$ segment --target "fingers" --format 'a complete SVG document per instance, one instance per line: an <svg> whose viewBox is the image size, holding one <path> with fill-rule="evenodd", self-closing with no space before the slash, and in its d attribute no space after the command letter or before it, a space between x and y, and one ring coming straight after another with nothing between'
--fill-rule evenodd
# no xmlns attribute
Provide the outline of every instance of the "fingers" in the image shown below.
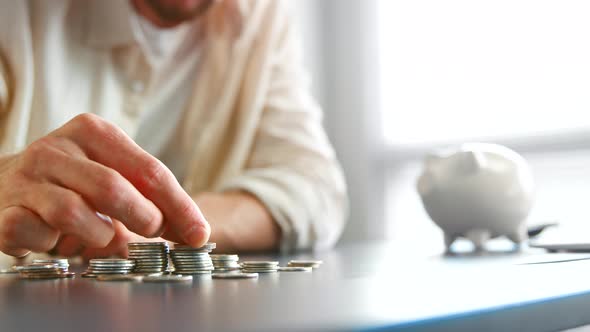
<svg viewBox="0 0 590 332"><path fill-rule="evenodd" d="M87 246L94 247L104 247L110 242L114 235L112 224L98 217L95 211L83 200L81 196L67 189L48 183L36 184L23 199L25 207L32 211L36 212L48 225L64 234L76 236Z"/></svg>
<svg viewBox="0 0 590 332"><path fill-rule="evenodd" d="M65 235L59 242L56 248L57 253L62 256L69 257L75 256L81 253L84 248L83 243L77 237L70 235Z"/></svg>
<svg viewBox="0 0 590 332"><path fill-rule="evenodd" d="M86 259L115 256L126 257L128 252L127 245L130 242L142 242L147 240L145 238L133 233L126 228L124 224L116 220L113 220L113 226L115 231L115 235L107 247L103 248L91 248L85 249L82 253L82 257Z"/></svg>
<svg viewBox="0 0 590 332"><path fill-rule="evenodd" d="M45 223L40 217L31 211L23 207L12 206L2 210L0 213L0 250L10 255L17 256L21 256L25 255L30 251L44 252L49 250L55 246L59 236L59 232Z"/></svg>
<svg viewBox="0 0 590 332"><path fill-rule="evenodd" d="M118 172L130 182L145 197L154 203L161 211L166 222L174 232L180 235L184 242L193 246L201 246L207 241L210 231L209 226L196 204L180 185L174 176L161 162L144 151L120 129L96 116L85 114L77 117L68 124L56 131L55 135L66 135L76 141L91 159Z"/></svg>
<svg viewBox="0 0 590 332"><path fill-rule="evenodd" d="M60 151L56 150L51 158L52 162L47 164L44 169L47 175L64 187L68 188L81 195L89 204L102 213L122 221L130 230L148 237L160 236L163 220L162 213L151 201L147 199L127 180L117 172L96 162L87 159L72 157Z"/></svg>

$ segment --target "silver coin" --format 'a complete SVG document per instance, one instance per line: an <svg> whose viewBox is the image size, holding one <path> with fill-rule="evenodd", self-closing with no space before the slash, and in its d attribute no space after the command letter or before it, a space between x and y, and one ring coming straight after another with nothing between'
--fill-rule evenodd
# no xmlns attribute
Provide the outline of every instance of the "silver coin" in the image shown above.
<svg viewBox="0 0 590 332"><path fill-rule="evenodd" d="M169 253L167 252L135 252L129 251L128 254L128 258L131 259L137 258L152 257L167 257Z"/></svg>
<svg viewBox="0 0 590 332"><path fill-rule="evenodd" d="M164 272L167 270L165 269L149 269L145 268L147 269L137 269L132 272L137 273L153 273Z"/></svg>
<svg viewBox="0 0 590 332"><path fill-rule="evenodd" d="M176 265L178 266L174 266L175 270L212 270L215 268L212 266L180 266Z"/></svg>
<svg viewBox="0 0 590 332"><path fill-rule="evenodd" d="M213 266L213 263L210 261L199 261L193 260L175 261L173 260L172 262L176 265L194 265L192 264L199 265L208 265Z"/></svg>
<svg viewBox="0 0 590 332"><path fill-rule="evenodd" d="M127 244L129 247L133 247L160 246L168 246L168 242L131 242Z"/></svg>
<svg viewBox="0 0 590 332"><path fill-rule="evenodd" d="M111 268L109 267L116 268L128 268L133 267L136 265L134 264L102 264L92 263L87 266L106 268Z"/></svg>
<svg viewBox="0 0 590 332"><path fill-rule="evenodd" d="M275 273L279 271L277 270L271 270L253 269L242 269L241 271L245 273Z"/></svg>
<svg viewBox="0 0 590 332"><path fill-rule="evenodd" d="M98 276L99 275L89 272L83 272L79 275L81 275L81 277L86 278L97 278Z"/></svg>
<svg viewBox="0 0 590 332"><path fill-rule="evenodd" d="M212 260L221 261L237 261L239 260L239 256L234 254L212 254L208 256L210 256Z"/></svg>
<svg viewBox="0 0 590 332"><path fill-rule="evenodd" d="M68 259L61 258L57 258L55 259L33 259L32 263L35 264L56 264L60 266L67 267L69 267L69 263Z"/></svg>
<svg viewBox="0 0 590 332"><path fill-rule="evenodd" d="M109 263L113 264L124 263L134 263L131 261L126 259L114 258L97 258L93 259L90 259L89 263Z"/></svg>
<svg viewBox="0 0 590 332"><path fill-rule="evenodd" d="M143 277L143 276L136 275L120 274L117 274L113 275L99 275L97 276L97 280L102 281L141 281Z"/></svg>
<svg viewBox="0 0 590 332"><path fill-rule="evenodd" d="M141 264L138 264L134 267L137 268L152 268L159 267L164 268L168 266L168 264L166 263L145 263Z"/></svg>
<svg viewBox="0 0 590 332"><path fill-rule="evenodd" d="M320 260L292 260L288 262L288 266L297 267L308 267L317 268L324 262Z"/></svg>
<svg viewBox="0 0 590 332"><path fill-rule="evenodd" d="M210 261L199 261L193 260L175 261L173 259L173 263L176 265L190 265L194 264L199 265L211 265L212 267L213 263Z"/></svg>
<svg viewBox="0 0 590 332"><path fill-rule="evenodd" d="M193 248L193 247L187 245L177 244L174 245L174 250L179 250L177 251L186 250L190 251L197 250L205 250L210 251L215 249L216 247L216 243L208 242L210 243L207 243L201 247L197 248Z"/></svg>
<svg viewBox="0 0 590 332"><path fill-rule="evenodd" d="M170 257L173 259L202 259L211 260L211 259L208 254L170 254Z"/></svg>
<svg viewBox="0 0 590 332"><path fill-rule="evenodd" d="M141 256L137 255L131 255L130 254L129 259L134 261L141 260L166 260L168 259L168 255L145 255Z"/></svg>
<svg viewBox="0 0 590 332"><path fill-rule="evenodd" d="M238 266L214 266L215 269L223 269L234 270L239 269L242 267Z"/></svg>
<svg viewBox="0 0 590 332"><path fill-rule="evenodd" d="M241 263L243 265L241 266L256 267L261 267L274 266L278 266L279 262L277 261L246 261Z"/></svg>
<svg viewBox="0 0 590 332"><path fill-rule="evenodd" d="M60 274L58 275L36 275L20 276L20 279L29 280L43 280L58 279L73 278L75 274L69 275L71 274Z"/></svg>
<svg viewBox="0 0 590 332"><path fill-rule="evenodd" d="M88 270L99 271L130 271L134 269L134 267L130 266L132 267L88 267L87 271Z"/></svg>
<svg viewBox="0 0 590 332"><path fill-rule="evenodd" d="M289 266L285 267L279 267L278 270L280 272L310 272L312 271L312 267L296 266Z"/></svg>
<svg viewBox="0 0 590 332"><path fill-rule="evenodd" d="M214 270L214 267L200 267L182 266L175 266L175 270L177 271L182 270L188 271L189 270L193 271L210 270L208 271Z"/></svg>
<svg viewBox="0 0 590 332"><path fill-rule="evenodd" d="M211 278L220 279L247 279L258 278L258 273L213 273Z"/></svg>
<svg viewBox="0 0 590 332"><path fill-rule="evenodd" d="M87 272L89 272L99 274L126 274L131 273L135 270L129 269L124 269L126 270L118 269L107 270L93 269L88 269Z"/></svg>
<svg viewBox="0 0 590 332"><path fill-rule="evenodd" d="M26 271L24 272L35 271L59 270L59 266L56 264L27 264L29 265L17 266L15 268L18 272Z"/></svg>
<svg viewBox="0 0 590 332"><path fill-rule="evenodd" d="M21 273L20 275L24 277L73 277L75 274L72 272L45 272L43 273Z"/></svg>
<svg viewBox="0 0 590 332"><path fill-rule="evenodd" d="M173 274L176 275L210 275L211 273L211 271L174 271Z"/></svg>
<svg viewBox="0 0 590 332"><path fill-rule="evenodd" d="M142 281L144 282L163 283L179 283L190 282L193 280L193 276L176 275L163 275L159 276L148 276L144 277Z"/></svg>
<svg viewBox="0 0 590 332"><path fill-rule="evenodd" d="M161 257L157 256L153 256L149 257L139 258L134 258L132 259L135 263L140 262L167 262L168 260L169 259L165 256Z"/></svg>
<svg viewBox="0 0 590 332"><path fill-rule="evenodd" d="M215 267L214 272L218 272L222 273L227 272L231 272L240 271L240 270L238 267L237 269L233 268L225 269L227 268L216 268Z"/></svg>

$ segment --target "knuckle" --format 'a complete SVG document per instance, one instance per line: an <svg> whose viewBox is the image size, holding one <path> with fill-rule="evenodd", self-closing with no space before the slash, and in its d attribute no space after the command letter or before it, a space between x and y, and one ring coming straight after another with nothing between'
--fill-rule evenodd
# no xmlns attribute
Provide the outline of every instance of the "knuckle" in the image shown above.
<svg viewBox="0 0 590 332"><path fill-rule="evenodd" d="M86 129L99 128L104 124L102 124L104 120L102 120L99 116L89 113L84 113L78 115L71 120L71 123L77 125L75 126L82 129Z"/></svg>
<svg viewBox="0 0 590 332"><path fill-rule="evenodd" d="M167 179L169 175L168 170L159 160L155 159L145 165L143 172L143 179L146 186L148 190L153 191L160 190L163 185Z"/></svg>
<svg viewBox="0 0 590 332"><path fill-rule="evenodd" d="M123 200L125 196L123 192L123 189L121 177L117 172L111 169L108 169L101 175L98 181L99 182L100 194L103 199L107 201L111 204L117 204Z"/></svg>
<svg viewBox="0 0 590 332"><path fill-rule="evenodd" d="M72 121L73 127L79 137L86 137L89 135L94 138L98 138L104 141L115 144L120 142L121 136L124 135L121 129L107 121L96 115L88 113L77 115Z"/></svg>
<svg viewBox="0 0 590 332"><path fill-rule="evenodd" d="M23 168L26 170L37 170L39 167L48 162L51 162L52 157L55 153L54 148L57 143L55 138L46 136L37 140L29 145L23 154Z"/></svg>
<svg viewBox="0 0 590 332"><path fill-rule="evenodd" d="M71 196L66 196L61 199L59 204L50 212L49 217L54 225L59 228L63 230L70 230L79 218L79 214L80 204L79 199Z"/></svg>

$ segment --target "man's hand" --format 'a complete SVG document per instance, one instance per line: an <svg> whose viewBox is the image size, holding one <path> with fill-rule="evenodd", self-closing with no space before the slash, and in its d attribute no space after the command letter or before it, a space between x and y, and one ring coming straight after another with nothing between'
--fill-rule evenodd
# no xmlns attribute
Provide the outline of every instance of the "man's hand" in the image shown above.
<svg viewBox="0 0 590 332"><path fill-rule="evenodd" d="M210 229L199 208L178 183L172 173L158 160L137 146L121 129L94 115L84 114L78 116L60 128L31 144L24 152L0 159L0 250L10 255L21 256L31 251L47 251L54 247L59 237L70 235L81 240L84 246L90 248L99 248L107 246L115 235L115 228L111 222L100 217L96 211L120 221L130 231L146 237L162 236L172 241L185 243L195 246L202 246L209 237Z"/></svg>

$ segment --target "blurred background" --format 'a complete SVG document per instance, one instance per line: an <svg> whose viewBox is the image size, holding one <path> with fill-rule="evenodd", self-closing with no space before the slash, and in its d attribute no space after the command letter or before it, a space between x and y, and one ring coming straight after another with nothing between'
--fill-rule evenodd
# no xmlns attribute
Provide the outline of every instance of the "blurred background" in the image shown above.
<svg viewBox="0 0 590 332"><path fill-rule="evenodd" d="M530 225L555 221L579 234L589 230L590 166L590 19L590 1L508 0L484 1L458 0L291 0L305 52L305 60L313 81L313 92L325 111L325 126L346 172L351 200L351 218L341 241L346 242L389 239L406 250L431 253L443 251L442 234L425 213L415 189L415 181L421 169L421 162L427 152L469 141L501 143L524 155L531 164L537 184L536 204L528 221Z"/></svg>

